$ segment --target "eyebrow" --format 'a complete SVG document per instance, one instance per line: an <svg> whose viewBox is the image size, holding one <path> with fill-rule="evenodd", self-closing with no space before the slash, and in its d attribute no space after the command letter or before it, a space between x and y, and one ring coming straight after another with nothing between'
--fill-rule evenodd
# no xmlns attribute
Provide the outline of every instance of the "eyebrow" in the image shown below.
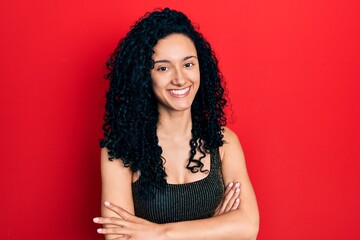
<svg viewBox="0 0 360 240"><path fill-rule="evenodd" d="M170 63L170 61L165 59L164 60L160 60L154 61L154 64L159 63ZM183 61L185 61L192 58L196 58L197 60L197 57L195 56L187 56L183 58Z"/></svg>

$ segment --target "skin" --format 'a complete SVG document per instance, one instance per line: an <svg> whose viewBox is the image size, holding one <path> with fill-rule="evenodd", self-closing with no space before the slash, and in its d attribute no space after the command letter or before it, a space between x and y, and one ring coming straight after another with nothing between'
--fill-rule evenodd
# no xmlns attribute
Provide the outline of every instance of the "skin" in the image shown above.
<svg viewBox="0 0 360 240"><path fill-rule="evenodd" d="M128 168L124 167L121 161L108 161L107 149L101 149L102 199L102 217L94 218L94 222L105 226L98 229L99 234L104 234L106 239L203 239L256 239L259 226L259 217L256 199L247 171L243 152L237 136L229 128L224 128L224 136L225 144L219 148L222 165L223 179L226 185L225 195L223 200L217 209L213 217L207 219L161 224L157 224L135 216L132 195L131 183L137 180L139 176ZM195 181L205 178L208 173L192 173L185 167L187 163L190 149L189 144L191 137L191 106L200 84L200 71L195 46L189 38L180 34L173 34L161 40L155 45L153 58L155 65L151 72L153 90L158 100L159 120L157 131L159 143L163 150L163 155L166 160L164 166L168 176L167 181L172 184L181 184ZM210 157L208 154L203 160L205 170L210 168Z"/></svg>

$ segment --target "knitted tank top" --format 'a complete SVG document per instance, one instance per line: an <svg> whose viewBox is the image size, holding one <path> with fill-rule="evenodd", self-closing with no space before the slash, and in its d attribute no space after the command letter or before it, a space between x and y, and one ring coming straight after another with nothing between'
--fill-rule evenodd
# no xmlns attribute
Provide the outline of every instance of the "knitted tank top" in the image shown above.
<svg viewBox="0 0 360 240"><path fill-rule="evenodd" d="M140 184L138 183L141 178L132 184L132 188L135 213L136 216L143 218L156 223L164 223L200 219L211 217L220 203L224 195L224 185L221 172L221 162L218 149L210 152L210 171L206 177L198 181L182 184L168 184L164 190L160 190L156 189L154 198L146 200L140 199Z"/></svg>

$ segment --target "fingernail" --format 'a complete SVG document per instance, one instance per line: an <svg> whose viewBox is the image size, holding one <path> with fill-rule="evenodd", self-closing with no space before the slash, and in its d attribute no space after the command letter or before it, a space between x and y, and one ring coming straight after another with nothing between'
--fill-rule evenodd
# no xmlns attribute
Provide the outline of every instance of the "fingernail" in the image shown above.
<svg viewBox="0 0 360 240"><path fill-rule="evenodd" d="M96 232L101 233L102 231L102 229L100 228L96 230L98 231Z"/></svg>
<svg viewBox="0 0 360 240"><path fill-rule="evenodd" d="M238 197L236 200L236 202L237 204L240 200Z"/></svg>
<svg viewBox="0 0 360 240"><path fill-rule="evenodd" d="M241 186L240 185L240 183L238 182L234 185L237 187Z"/></svg>
<svg viewBox="0 0 360 240"><path fill-rule="evenodd" d="M106 201L104 202L105 206L110 206L110 202Z"/></svg>
<svg viewBox="0 0 360 240"><path fill-rule="evenodd" d="M97 217L92 219L94 220L93 221L97 223L98 221L99 223L99 218Z"/></svg>
<svg viewBox="0 0 360 240"><path fill-rule="evenodd" d="M237 193L241 190L238 188L234 191Z"/></svg>
<svg viewBox="0 0 360 240"><path fill-rule="evenodd" d="M228 186L231 187L233 186L233 182L230 182Z"/></svg>

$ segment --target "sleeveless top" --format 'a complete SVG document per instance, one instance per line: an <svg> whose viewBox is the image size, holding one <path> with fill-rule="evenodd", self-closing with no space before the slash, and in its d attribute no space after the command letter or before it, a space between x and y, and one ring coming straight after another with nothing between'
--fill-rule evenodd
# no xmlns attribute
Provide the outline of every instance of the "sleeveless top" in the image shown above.
<svg viewBox="0 0 360 240"><path fill-rule="evenodd" d="M156 223L163 223L184 221L207 218L211 217L222 200L224 195L224 184L221 172L221 162L218 149L210 152L210 170L207 176L200 180L188 183L180 184L168 184L164 190L155 189L155 196L151 199L145 199L140 198L140 187L139 183L140 178L132 184L132 189L135 214L137 216Z"/></svg>

